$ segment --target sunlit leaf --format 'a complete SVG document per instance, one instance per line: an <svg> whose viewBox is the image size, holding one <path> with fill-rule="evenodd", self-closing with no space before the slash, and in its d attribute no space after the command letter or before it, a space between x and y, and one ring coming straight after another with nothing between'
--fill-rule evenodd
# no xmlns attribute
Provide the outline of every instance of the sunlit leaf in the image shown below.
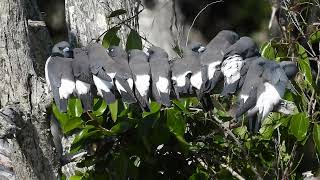
<svg viewBox="0 0 320 180"><path fill-rule="evenodd" d="M247 127L246 126L243 126L236 128L232 131L239 136L240 136L241 139L245 139L246 135L248 131L247 132Z"/></svg>
<svg viewBox="0 0 320 180"><path fill-rule="evenodd" d="M133 30L131 30L130 34L128 36L126 46L126 50L135 49L140 49L141 51L142 47L142 41L140 36L137 31Z"/></svg>
<svg viewBox="0 0 320 180"><path fill-rule="evenodd" d="M318 30L314 32L309 36L309 41L312 43L318 43L320 40L320 31Z"/></svg>
<svg viewBox="0 0 320 180"><path fill-rule="evenodd" d="M108 105L110 113L111 113L111 117L114 122L118 121L117 120L118 110L118 100L116 100L116 101Z"/></svg>
<svg viewBox="0 0 320 180"><path fill-rule="evenodd" d="M261 51L261 55L266 58L269 59L276 59L276 51L274 47L272 46L272 42L268 42L264 44L263 44L260 51Z"/></svg>
<svg viewBox="0 0 320 180"><path fill-rule="evenodd" d="M186 127L186 121L184 116L178 111L174 109L168 109L166 110L167 120L167 125L171 132L179 136L183 137Z"/></svg>
<svg viewBox="0 0 320 180"><path fill-rule="evenodd" d="M80 99L76 98L70 98L68 101L68 113L73 117L80 117L82 115L83 111L82 105Z"/></svg>
<svg viewBox="0 0 320 180"><path fill-rule="evenodd" d="M317 149L318 153L320 153L320 125L318 124L314 124L313 131L313 139Z"/></svg>
<svg viewBox="0 0 320 180"><path fill-rule="evenodd" d="M63 113L59 112L59 111L56 105L54 103L52 107L53 111L53 112L59 123L62 130L65 134L77 128L81 127L83 122L81 118L79 117L72 117L68 114L67 113Z"/></svg>
<svg viewBox="0 0 320 180"><path fill-rule="evenodd" d="M309 125L309 120L306 113L303 112L292 116L290 123L289 130L290 134L292 134L296 137L298 141L300 141L304 140L307 134L307 132Z"/></svg>
<svg viewBox="0 0 320 180"><path fill-rule="evenodd" d="M99 116L103 115L103 114L107 108L107 104L105 102L102 98L95 98L94 101L93 113L95 116Z"/></svg>
<svg viewBox="0 0 320 180"><path fill-rule="evenodd" d="M74 175L70 177L70 180L82 180L82 176L76 175Z"/></svg>
<svg viewBox="0 0 320 180"><path fill-rule="evenodd" d="M313 79L312 76L311 69L308 56L306 51L302 46L298 44L297 46L298 50L298 58L299 56L298 62L300 70L300 71L304 76L309 86L314 87Z"/></svg>
<svg viewBox="0 0 320 180"><path fill-rule="evenodd" d="M85 127L85 128L81 130L79 134L77 134L72 143L71 146L70 152L72 153L76 152L82 147L87 143L85 143L89 138L93 138L100 134L101 136L101 132L94 127L95 126L89 125Z"/></svg>
<svg viewBox="0 0 320 180"><path fill-rule="evenodd" d="M111 12L109 16L106 17L108 18L115 17L126 13L127 11L123 9L119 9L117 10L116 10L112 12Z"/></svg>
<svg viewBox="0 0 320 180"><path fill-rule="evenodd" d="M102 43L102 44L105 48L109 48L111 46L118 46L120 42L120 38L118 37L117 33L120 28L120 26L115 26L117 27L114 27L108 30L104 36Z"/></svg>

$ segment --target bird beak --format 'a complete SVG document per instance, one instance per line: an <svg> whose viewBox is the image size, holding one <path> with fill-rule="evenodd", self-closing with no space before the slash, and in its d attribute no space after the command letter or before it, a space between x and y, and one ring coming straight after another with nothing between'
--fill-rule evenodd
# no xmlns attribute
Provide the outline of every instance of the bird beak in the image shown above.
<svg viewBox="0 0 320 180"><path fill-rule="evenodd" d="M70 50L70 48L69 47L65 47L63 50L63 52L69 52Z"/></svg>
<svg viewBox="0 0 320 180"><path fill-rule="evenodd" d="M200 48L198 50L199 53L201 53L205 51L206 49L206 47L202 46L200 46Z"/></svg>
<svg viewBox="0 0 320 180"><path fill-rule="evenodd" d="M106 49L106 52L109 53L111 51L108 49Z"/></svg>

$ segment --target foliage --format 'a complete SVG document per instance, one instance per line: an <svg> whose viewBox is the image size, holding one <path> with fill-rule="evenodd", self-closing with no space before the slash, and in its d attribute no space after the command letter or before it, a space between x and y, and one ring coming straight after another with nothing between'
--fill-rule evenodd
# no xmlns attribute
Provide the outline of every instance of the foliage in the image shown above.
<svg viewBox="0 0 320 180"><path fill-rule="evenodd" d="M264 122L258 134L249 134L246 125L246 118L241 127L233 128L228 132L222 123L229 122L232 118L228 115L231 99L222 99L216 95L212 96L216 107L212 114L207 114L202 111L197 98L187 98L180 101L174 99L172 108L165 108L154 102L151 103L151 112L142 112L137 105L127 105L119 100L112 104L108 105L100 98L95 99L93 112L83 112L80 101L76 99L69 100L68 113L60 113L54 104L52 108L55 115L59 121L65 134L77 133L71 147L71 153L85 149L88 153L83 160L76 165L80 167L90 167L88 171L75 175L71 179L129 179L181 179L197 180L214 178L225 179L236 179L234 172L246 179L267 178L274 177L287 179L302 176L298 171L303 152L297 152L298 147L303 147L308 139L312 137L319 154L320 152L320 126L317 120L319 116L318 106L319 108L318 75L310 64L310 58L315 56L309 53L310 49L297 41L293 41L291 36L286 34L285 38L272 40L262 45L261 52L262 56L277 61L296 60L299 66L299 72L293 83L296 93L288 91L283 99L294 101L299 111L295 114L288 116L278 113L272 113ZM116 35L121 26L116 26L107 31L103 39L103 46L119 45L120 40ZM132 28L126 43L126 49L138 48L142 50L142 43L141 36ZM307 37L310 43L319 43L320 39L316 30ZM115 17L124 14L124 10L118 10L110 14L109 18Z"/></svg>

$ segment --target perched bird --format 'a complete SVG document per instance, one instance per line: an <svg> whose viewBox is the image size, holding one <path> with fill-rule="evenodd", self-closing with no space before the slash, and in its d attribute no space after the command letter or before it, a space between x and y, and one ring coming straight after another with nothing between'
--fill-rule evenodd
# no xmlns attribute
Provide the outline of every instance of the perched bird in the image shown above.
<svg viewBox="0 0 320 180"><path fill-rule="evenodd" d="M150 73L150 66L149 64L147 55L142 51L137 49L133 49L128 52L129 56L129 66L131 70L133 75L134 85L135 85L134 92L139 104L144 111L150 111L149 99L150 95L150 82L151 78Z"/></svg>
<svg viewBox="0 0 320 180"><path fill-rule="evenodd" d="M76 49L73 49L74 58L72 62L73 74L76 82L75 83L76 92L82 103L82 105L85 111L88 111L93 109L93 102L92 85L94 85L93 76L90 70L90 63L89 58L87 53L88 52L83 49L79 48L74 48Z"/></svg>
<svg viewBox="0 0 320 180"><path fill-rule="evenodd" d="M133 90L133 84L134 86L132 75L128 62L128 56L125 50L118 46L113 46L108 49L108 53L109 55L118 65L121 68L122 72L117 72L115 83L117 89L121 96L123 102L130 103L135 103L136 99Z"/></svg>
<svg viewBox="0 0 320 180"><path fill-rule="evenodd" d="M67 112L67 101L70 96L74 92L75 88L75 82L72 69L72 51L68 42L63 41L54 45L51 56L47 60L45 66L45 75L47 84L50 90L52 90L55 102L60 112Z"/></svg>
<svg viewBox="0 0 320 180"><path fill-rule="evenodd" d="M115 76L118 71L113 65L114 61L111 59L106 50L101 44L97 43L92 43L87 46L88 55L90 64L90 70L93 75L93 80L95 85L97 89L97 94L103 98L108 105L116 100L114 92L114 82L113 80Z"/></svg>
<svg viewBox="0 0 320 180"><path fill-rule="evenodd" d="M206 47L206 51L203 52L201 56L201 63L202 79L202 83L201 92L203 92L210 93L212 89L213 90L216 85L222 78L222 74L220 70L220 66L227 48L236 42L239 38L239 37L235 32L227 30L222 30L224 31L221 31L208 43Z"/></svg>
<svg viewBox="0 0 320 180"><path fill-rule="evenodd" d="M163 104L168 107L172 106L171 105L170 96L171 85L170 74L170 67L168 61L168 55L162 48L154 46L152 46L152 47L148 49L149 57L149 61L151 70L152 84L152 92L153 96L158 103Z"/></svg>
<svg viewBox="0 0 320 180"><path fill-rule="evenodd" d="M195 88L200 90L202 80L200 61L200 53L204 51L205 47L201 46L201 44L197 43L193 43L186 46L188 47L183 48L183 58L181 59L176 59L172 64L172 76L173 84L177 98L179 99L181 94L192 94L193 92L192 87L196 87Z"/></svg>
<svg viewBox="0 0 320 180"><path fill-rule="evenodd" d="M245 69L247 68L242 69L245 65L247 59L250 58L247 63L248 65L256 58L251 58L260 56L259 50L257 45L256 44L251 38L247 37L241 37L237 42L232 45L227 49L223 59L223 61L221 65L221 71L224 77L224 87L221 93L222 96L227 96L236 92L236 90L240 89L238 85L241 78L241 77L245 77Z"/></svg>
<svg viewBox="0 0 320 180"><path fill-rule="evenodd" d="M268 60L260 57L253 61L250 66L246 76L245 81L240 92L239 105L236 112L235 118L239 118L243 114L248 111L249 129L252 132L257 132L261 125L261 123L280 101L284 95L285 91L290 79L294 77L298 71L298 70L294 62L283 61L279 64L274 61Z"/></svg>

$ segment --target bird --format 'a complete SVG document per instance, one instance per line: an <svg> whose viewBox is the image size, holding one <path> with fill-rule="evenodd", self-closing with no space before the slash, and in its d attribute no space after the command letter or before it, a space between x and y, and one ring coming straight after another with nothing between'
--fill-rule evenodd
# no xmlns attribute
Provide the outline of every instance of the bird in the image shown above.
<svg viewBox="0 0 320 180"><path fill-rule="evenodd" d="M52 49L52 54L48 58L45 65L45 72L46 82L50 90L52 91L55 103L57 106L60 112L66 112L67 110L68 98L74 93L75 89L75 80L73 75L72 64L72 60L73 54L69 43L65 41L62 41L54 45Z"/></svg>
<svg viewBox="0 0 320 180"><path fill-rule="evenodd" d="M117 63L120 68L121 72L117 72L115 83L117 89L121 96L122 101L129 104L137 102L133 90L134 83L133 82L132 72L131 71L128 62L128 56L125 50L118 46L112 46L108 48L108 53L111 58Z"/></svg>
<svg viewBox="0 0 320 180"><path fill-rule="evenodd" d="M217 83L221 80L222 76L220 69L220 66L224 56L226 49L237 41L239 38L238 34L232 31L228 30L222 30L206 45L206 49L207 50L202 53L200 58L202 75L202 81L201 92L209 93L213 90Z"/></svg>
<svg viewBox="0 0 320 180"><path fill-rule="evenodd" d="M149 64L147 55L141 50L137 49L132 49L128 51L129 61L129 66L133 75L134 85L134 92L138 102L142 110L149 112L150 110L149 100L150 96L150 82L151 78L150 71L150 66Z"/></svg>
<svg viewBox="0 0 320 180"><path fill-rule="evenodd" d="M75 79L75 86L76 92L81 101L83 107L85 111L91 111L93 108L93 95L92 91L94 83L93 78L93 76L90 70L90 63L88 54L86 50L81 48L74 48L73 51L74 57L72 63L73 74Z"/></svg>
<svg viewBox="0 0 320 180"><path fill-rule="evenodd" d="M294 78L298 71L296 64L293 62L285 61L278 63L277 62L260 57L257 57L257 59L251 63L245 79L244 83L240 92L240 96L238 102L239 105L236 111L235 118L238 119L242 115L248 111L249 131L254 133L258 132L262 122L274 108L279 104L281 100L284 95L285 91L290 79Z"/></svg>
<svg viewBox="0 0 320 180"><path fill-rule="evenodd" d="M90 44L86 47L88 54L90 65L89 67L91 72L93 76L93 80L97 90L97 94L103 98L107 104L110 104L116 101L115 92L114 82L113 80L117 72L117 69L113 67L113 62L114 62L108 54L106 49L100 44L96 42Z"/></svg>
<svg viewBox="0 0 320 180"><path fill-rule="evenodd" d="M224 85L223 89L221 93L221 96L230 96L228 95L233 94L239 89L239 82L241 78L241 77L245 77L246 70L247 68L241 69L245 66L247 58L248 60L247 64L249 65L255 58L251 58L254 57L259 57L260 55L258 47L254 41L249 37L243 36L245 37L242 37L235 43L228 48L226 50L221 67L221 71L224 77Z"/></svg>
<svg viewBox="0 0 320 180"><path fill-rule="evenodd" d="M166 106L166 107L170 107L171 105L170 96L171 86L170 69L168 55L162 48L154 46L153 46L148 49L149 57L149 61L151 70L152 88L152 93L154 98L157 102Z"/></svg>
<svg viewBox="0 0 320 180"><path fill-rule="evenodd" d="M202 84L201 77L200 56L200 52L202 52L206 49L199 43L190 43L189 45L183 48L183 58L176 58L172 63L171 72L172 70L172 77L171 77L177 98L179 99L181 95L186 94L192 94L193 92L192 87L194 87L200 90L201 82Z"/></svg>

